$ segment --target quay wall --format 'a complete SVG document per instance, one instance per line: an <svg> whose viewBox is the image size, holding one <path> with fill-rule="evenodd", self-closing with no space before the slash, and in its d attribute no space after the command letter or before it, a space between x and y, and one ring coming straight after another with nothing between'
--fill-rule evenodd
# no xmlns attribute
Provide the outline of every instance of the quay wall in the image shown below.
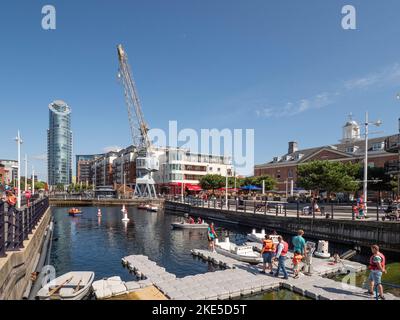
<svg viewBox="0 0 400 320"><path fill-rule="evenodd" d="M162 206L164 202L164 199L143 200L144 199L78 199L64 199L50 198L50 206L59 207L69 207L76 206L80 207L89 206L120 206L124 205L129 206L136 206L142 203L149 203Z"/></svg>
<svg viewBox="0 0 400 320"><path fill-rule="evenodd" d="M24 248L14 252L7 251L7 256L3 258L0 258L0 300L21 300L26 289L37 262L37 257L41 250L44 239L44 235L51 218L51 210L49 207L39 222L36 228L23 243Z"/></svg>
<svg viewBox="0 0 400 320"><path fill-rule="evenodd" d="M376 243L380 245L385 251L389 251L395 253L400 253L400 223L390 222L364 221L358 221L334 219L320 219L289 217L283 217L259 214L230 211L218 209L197 207L181 203L165 201L165 211L174 214L182 215L186 213L196 217L200 216L204 218L236 222L240 225L246 227L270 230L275 230L278 232L295 234L298 229L303 229L307 235L313 238L346 244L355 245L366 247Z"/></svg>

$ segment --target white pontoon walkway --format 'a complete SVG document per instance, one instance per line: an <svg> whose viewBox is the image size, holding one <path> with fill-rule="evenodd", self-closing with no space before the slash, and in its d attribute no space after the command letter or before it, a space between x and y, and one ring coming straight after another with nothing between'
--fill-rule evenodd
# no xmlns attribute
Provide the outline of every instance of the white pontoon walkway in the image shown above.
<svg viewBox="0 0 400 320"><path fill-rule="evenodd" d="M220 265L231 268L230 269L189 276L182 278L177 278L173 275L143 255L133 255L123 258L122 262L140 278L156 287L171 300L218 300L232 299L252 294L264 292L273 289L284 288L317 300L374 300L364 293L365 289L349 285L344 285L340 282L326 278L321 276L336 272L340 269L340 265L330 265L327 260L313 258L314 271L311 276L302 275L297 279L290 278L287 280L259 273L260 268L243 263L216 253L211 253L206 250L192 250L197 256ZM356 272L365 270L365 266L356 262L344 261L344 266ZM390 294L385 294L387 300L398 300L400 299ZM291 260L287 259L288 266ZM289 277L292 272L289 268Z"/></svg>

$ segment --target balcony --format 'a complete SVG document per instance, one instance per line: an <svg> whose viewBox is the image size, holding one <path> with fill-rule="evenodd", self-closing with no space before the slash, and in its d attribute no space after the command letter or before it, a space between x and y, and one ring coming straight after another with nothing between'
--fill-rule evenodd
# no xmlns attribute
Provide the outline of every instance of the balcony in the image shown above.
<svg viewBox="0 0 400 320"><path fill-rule="evenodd" d="M399 137L398 135L394 135L389 137L385 140L385 151L393 153L397 153L399 149Z"/></svg>
<svg viewBox="0 0 400 320"><path fill-rule="evenodd" d="M400 161L398 160L394 160L396 161L390 161L385 164L385 173L388 174L398 174L400 171Z"/></svg>

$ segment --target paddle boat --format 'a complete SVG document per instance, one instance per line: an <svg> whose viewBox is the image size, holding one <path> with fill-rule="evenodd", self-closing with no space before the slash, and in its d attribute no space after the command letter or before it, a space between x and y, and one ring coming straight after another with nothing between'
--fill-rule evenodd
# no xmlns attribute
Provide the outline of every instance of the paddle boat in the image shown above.
<svg viewBox="0 0 400 320"><path fill-rule="evenodd" d="M266 234L265 229L262 229L260 233L257 233L255 228L254 230L253 228L252 233L247 234L247 239L250 241L260 243L262 244ZM279 242L278 241L278 236L280 235L270 235L271 239L276 246Z"/></svg>
<svg viewBox="0 0 400 320"><path fill-rule="evenodd" d="M76 208L73 208L69 210L68 213L70 216L81 215L83 212L80 210Z"/></svg>
<svg viewBox="0 0 400 320"><path fill-rule="evenodd" d="M192 223L182 222L175 222L171 224L173 228L178 229L206 229L210 226L208 224L203 221L201 224L197 223Z"/></svg>
<svg viewBox="0 0 400 320"><path fill-rule="evenodd" d="M83 300L89 295L93 281L95 276L94 272L69 272L59 277L43 286L38 292L35 299L42 300Z"/></svg>
<svg viewBox="0 0 400 320"><path fill-rule="evenodd" d="M216 252L228 257L241 261L246 262L252 264L256 264L264 262L260 255L260 254L254 251L252 246L246 245L238 245L231 243L228 237L226 237L224 242L219 242L218 238L215 241L215 248Z"/></svg>

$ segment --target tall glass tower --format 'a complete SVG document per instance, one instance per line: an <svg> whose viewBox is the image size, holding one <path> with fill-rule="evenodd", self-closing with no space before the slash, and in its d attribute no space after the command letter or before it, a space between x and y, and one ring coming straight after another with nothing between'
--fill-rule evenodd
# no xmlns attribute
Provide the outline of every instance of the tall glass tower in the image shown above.
<svg viewBox="0 0 400 320"><path fill-rule="evenodd" d="M47 153L48 165L48 181L49 185L54 186L58 184L69 185L72 181L72 142L71 119L71 109L64 101L59 100L52 102L49 106L49 128L47 132L48 140L48 149Z"/></svg>

